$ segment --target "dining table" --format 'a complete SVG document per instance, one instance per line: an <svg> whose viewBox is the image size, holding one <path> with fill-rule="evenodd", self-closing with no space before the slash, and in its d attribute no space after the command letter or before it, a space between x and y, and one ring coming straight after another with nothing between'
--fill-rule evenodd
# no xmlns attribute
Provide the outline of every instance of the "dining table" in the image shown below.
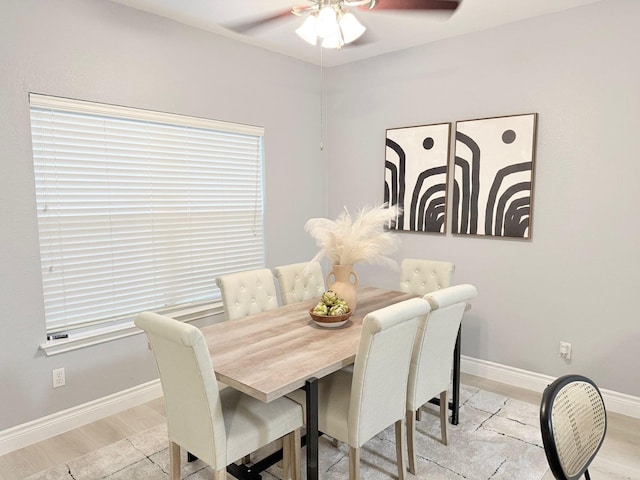
<svg viewBox="0 0 640 480"><path fill-rule="evenodd" d="M363 319L369 312L415 297L413 294L365 286L357 289L357 308L345 324L339 327L329 328L316 324L308 313L318 301L318 298L287 305L238 319L213 324L202 328L211 357L214 370L218 381L264 402L268 402L301 388L306 390L306 460L307 480L318 480L318 403L317 380L354 363L360 337ZM253 466L256 468L245 467L244 473L231 471L233 475L248 478L261 478L255 473L263 467Z"/></svg>

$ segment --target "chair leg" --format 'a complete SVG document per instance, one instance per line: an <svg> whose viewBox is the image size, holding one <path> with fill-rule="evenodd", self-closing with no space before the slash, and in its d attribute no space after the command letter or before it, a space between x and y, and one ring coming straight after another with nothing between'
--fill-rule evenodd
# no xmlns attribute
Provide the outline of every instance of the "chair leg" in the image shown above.
<svg viewBox="0 0 640 480"><path fill-rule="evenodd" d="M169 450L170 476L170 480L180 480L181 468L180 447L177 443L170 441L169 444Z"/></svg>
<svg viewBox="0 0 640 480"><path fill-rule="evenodd" d="M408 457L408 469L411 474L416 475L416 462L415 441L416 419L416 415L414 411L407 411L406 414L407 445Z"/></svg>
<svg viewBox="0 0 640 480"><path fill-rule="evenodd" d="M222 468L222 469L214 471L213 480L226 480L227 476L227 473L226 468Z"/></svg>
<svg viewBox="0 0 640 480"><path fill-rule="evenodd" d="M283 461L282 461L283 479L301 480L301 429L297 429L282 438Z"/></svg>
<svg viewBox="0 0 640 480"><path fill-rule="evenodd" d="M588 470L589 469L585 470L585 480L590 480L590 476Z"/></svg>
<svg viewBox="0 0 640 480"><path fill-rule="evenodd" d="M446 446L448 443L447 437L448 421L447 417L448 409L448 390L444 390L444 391L440 393L440 420L442 443Z"/></svg>
<svg viewBox="0 0 640 480"><path fill-rule="evenodd" d="M291 438L293 433L290 433L283 437L281 442L282 448L282 459L281 463L282 469L282 479L287 480L291 478L292 463L292 459L291 457L293 448Z"/></svg>
<svg viewBox="0 0 640 480"><path fill-rule="evenodd" d="M337 448L339 447L339 442L340 444L339 440L338 440L334 438L332 438L332 442L331 442L334 447Z"/></svg>
<svg viewBox="0 0 640 480"><path fill-rule="evenodd" d="M250 454L243 457L242 462L245 466L246 465L251 463L251 459Z"/></svg>
<svg viewBox="0 0 640 480"><path fill-rule="evenodd" d="M404 452L405 452L406 431L405 424L405 419L397 420L395 424L396 448L396 452L398 468L398 474L399 480L404 480L405 476L405 472L407 467L406 465Z"/></svg>
<svg viewBox="0 0 640 480"><path fill-rule="evenodd" d="M349 480L360 480L360 448L354 447L350 447L349 454Z"/></svg>
<svg viewBox="0 0 640 480"><path fill-rule="evenodd" d="M302 480L301 467L301 429L297 429L293 432L292 445L292 459L293 461L291 466L292 470L292 474L291 476L292 480Z"/></svg>

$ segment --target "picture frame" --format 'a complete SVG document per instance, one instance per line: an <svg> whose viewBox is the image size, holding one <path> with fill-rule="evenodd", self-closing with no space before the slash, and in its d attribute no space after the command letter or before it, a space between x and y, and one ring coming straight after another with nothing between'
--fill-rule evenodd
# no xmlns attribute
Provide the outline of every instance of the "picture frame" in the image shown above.
<svg viewBox="0 0 640 480"><path fill-rule="evenodd" d="M445 234L446 230L447 192L451 134L451 122L437 124L387 129L385 143L385 169L384 200L390 206L396 205L401 208L395 223L389 228L399 230Z"/></svg>
<svg viewBox="0 0 640 480"><path fill-rule="evenodd" d="M524 114L460 121L456 122L451 215L453 234L479 235L527 239L531 238L535 154L537 120L537 113Z"/></svg>

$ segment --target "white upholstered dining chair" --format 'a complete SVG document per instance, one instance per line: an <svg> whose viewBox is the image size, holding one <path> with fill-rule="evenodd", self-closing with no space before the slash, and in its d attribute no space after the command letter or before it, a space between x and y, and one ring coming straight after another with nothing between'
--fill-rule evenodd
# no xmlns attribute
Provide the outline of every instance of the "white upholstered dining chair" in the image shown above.
<svg viewBox="0 0 640 480"><path fill-rule="evenodd" d="M414 345L409 373L406 410L409 471L416 475L415 435L417 411L434 397L439 395L440 421L442 442L447 445L447 429L448 393L451 377L452 361L456 339L462 318L468 302L478 294L474 285L464 284L441 289L424 296L431 306L429 314L420 321Z"/></svg>
<svg viewBox="0 0 640 480"><path fill-rule="evenodd" d="M220 288L224 311L225 321L233 320L257 313L274 309L278 307L276 288L272 272L267 268L243 271L216 277L216 285ZM242 460L245 464L250 463L251 459L249 454Z"/></svg>
<svg viewBox="0 0 640 480"><path fill-rule="evenodd" d="M349 480L359 480L360 448L369 440L389 426L395 424L397 462L399 479L404 480L406 466L405 457L405 421L407 382L412 348L418 323L421 317L429 312L429 303L421 298L414 298L367 314L363 321L361 336L353 370L342 369L318 380L318 425L321 432L349 445ZM299 389L288 396L305 405L305 393Z"/></svg>
<svg viewBox="0 0 640 480"><path fill-rule="evenodd" d="M450 286L455 269L455 265L451 262L411 258L406 258L401 262L400 271L400 282L399 289L404 292L422 295Z"/></svg>
<svg viewBox="0 0 640 480"><path fill-rule="evenodd" d="M265 268L245 271L219 276L215 279L216 285L220 288L226 320L232 320L253 314L278 308L277 294L274 279L271 271Z"/></svg>
<svg viewBox="0 0 640 480"><path fill-rule="evenodd" d="M325 286L323 273L320 262L305 262L279 266L274 268L274 274L278 281L283 305L287 305L293 303L314 298L319 297L325 292Z"/></svg>
<svg viewBox="0 0 640 480"><path fill-rule="evenodd" d="M405 292L423 296L427 294L450 286L455 269L455 264L447 261L440 261L427 259L411 258L406 258L401 262L400 271L400 275L399 290ZM418 410L416 419L420 420L420 411Z"/></svg>
<svg viewBox="0 0 640 480"><path fill-rule="evenodd" d="M283 396L267 404L232 388L219 390L207 345L201 331L194 326L163 316L144 311L136 317L135 324L146 332L157 363L164 395L169 443L171 480L180 480L180 448L185 449L211 466L214 471L214 480L226 480L226 468L229 464L278 439L283 438L283 464L284 478L300 479L300 433L303 422L303 411L299 404Z"/></svg>

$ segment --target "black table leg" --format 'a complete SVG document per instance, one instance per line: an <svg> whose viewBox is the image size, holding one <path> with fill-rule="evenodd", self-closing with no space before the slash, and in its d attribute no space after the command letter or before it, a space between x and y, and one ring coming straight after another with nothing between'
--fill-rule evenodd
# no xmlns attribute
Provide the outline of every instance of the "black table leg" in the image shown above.
<svg viewBox="0 0 640 480"><path fill-rule="evenodd" d="M459 403L460 391L460 370L461 338L461 326L458 332L454 350L453 367L453 374L452 397L451 401L449 401L448 409L451 410L452 414L450 418L450 423L456 425L459 423L459 409L460 401ZM435 397L430 400L429 403L440 406L439 398Z"/></svg>
<svg viewBox="0 0 640 480"><path fill-rule="evenodd" d="M458 332L454 350L453 367L453 380L452 403L450 407L452 411L451 419L451 423L455 425L459 424L459 409L460 401L459 403L460 391L460 367L461 345L461 327L460 325Z"/></svg>
<svg viewBox="0 0 640 480"><path fill-rule="evenodd" d="M307 470L307 480L318 480L318 438L319 434L318 427L318 381L316 377L308 379L305 383L306 399L306 436Z"/></svg>

